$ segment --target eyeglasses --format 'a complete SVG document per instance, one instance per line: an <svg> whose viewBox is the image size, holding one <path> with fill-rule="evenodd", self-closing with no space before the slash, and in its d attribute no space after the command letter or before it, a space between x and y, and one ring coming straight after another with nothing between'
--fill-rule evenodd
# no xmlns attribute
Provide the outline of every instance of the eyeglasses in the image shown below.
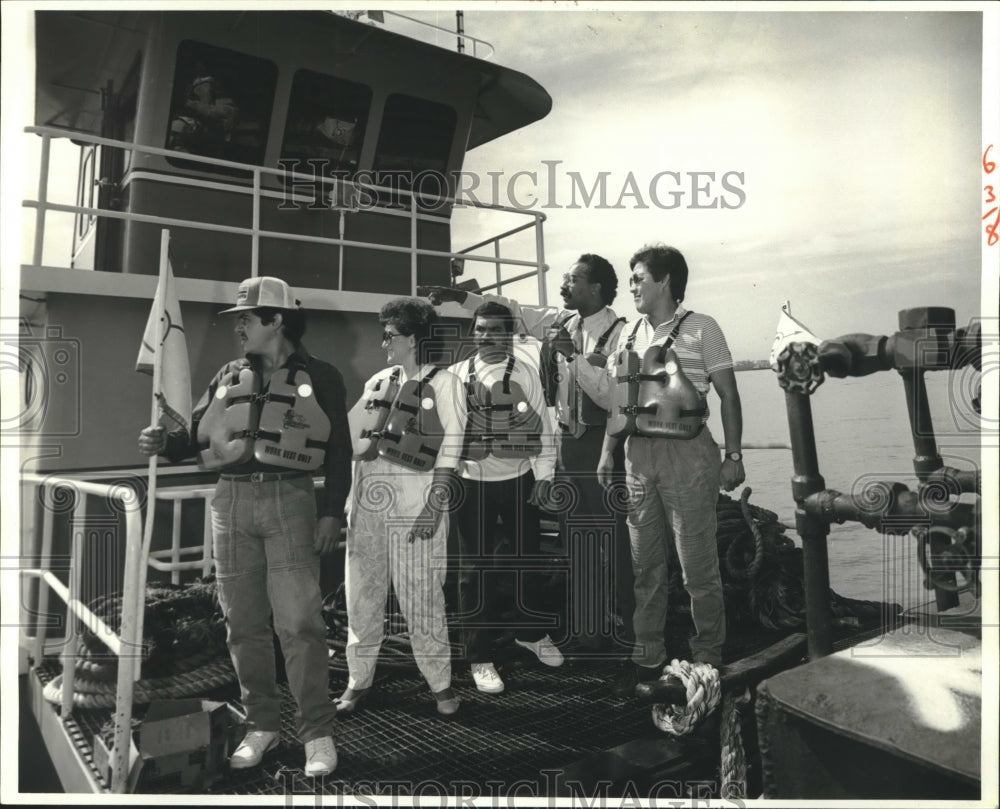
<svg viewBox="0 0 1000 809"><path fill-rule="evenodd" d="M384 331L382 335L382 344L390 343L395 337L401 336L405 336L400 333L396 333Z"/></svg>

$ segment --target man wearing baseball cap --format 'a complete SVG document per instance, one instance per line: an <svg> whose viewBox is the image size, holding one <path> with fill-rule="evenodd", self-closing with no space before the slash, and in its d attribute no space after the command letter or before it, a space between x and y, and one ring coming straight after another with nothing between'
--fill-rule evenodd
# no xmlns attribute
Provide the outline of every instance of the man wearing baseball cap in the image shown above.
<svg viewBox="0 0 1000 809"><path fill-rule="evenodd" d="M349 484L351 447L342 376L335 367L310 355L301 344L307 318L286 282L276 277L253 277L239 284L236 305L220 313L235 315L235 330L242 344L244 356L228 363L217 373L192 413L192 430L164 433L163 427L148 427L139 434L139 451L145 455L162 454L174 462L196 455L202 468L220 471L212 504L213 551L220 602L227 620L227 640L247 715L248 732L230 759L231 769L258 766L264 754L280 743L280 699L276 685L272 626L280 641L291 691L297 703L297 734L305 746L307 775L327 775L336 768L337 756L331 732L336 710L328 695L328 654L325 624L321 615L320 556L333 550L339 536ZM317 500L312 473L325 474L325 487Z"/></svg>

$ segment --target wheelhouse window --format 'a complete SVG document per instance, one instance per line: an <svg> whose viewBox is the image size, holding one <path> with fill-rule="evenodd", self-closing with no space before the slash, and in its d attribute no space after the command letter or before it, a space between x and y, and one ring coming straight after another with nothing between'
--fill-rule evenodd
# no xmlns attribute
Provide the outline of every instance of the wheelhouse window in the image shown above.
<svg viewBox="0 0 1000 809"><path fill-rule="evenodd" d="M175 151L257 165L263 164L277 78L277 66L271 61L186 39L178 47L171 102L170 118L165 147ZM199 170L230 174L234 171L193 162L169 159L172 163Z"/></svg>
<svg viewBox="0 0 1000 809"><path fill-rule="evenodd" d="M353 177L357 170L372 99L372 90L363 84L302 69L296 72L293 80L281 152L282 165L299 172L312 174L315 166L326 176Z"/></svg>
<svg viewBox="0 0 1000 809"><path fill-rule="evenodd" d="M456 111L447 105L403 94L392 94L386 99L373 167L377 184L405 191L417 191L429 196L448 194L448 185L445 177L457 123ZM394 204L409 205L409 196L403 196L393 200Z"/></svg>

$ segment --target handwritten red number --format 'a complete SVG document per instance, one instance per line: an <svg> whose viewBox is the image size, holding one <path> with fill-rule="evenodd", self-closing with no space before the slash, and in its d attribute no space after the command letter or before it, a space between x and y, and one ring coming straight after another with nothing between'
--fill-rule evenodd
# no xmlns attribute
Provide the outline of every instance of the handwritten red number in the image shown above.
<svg viewBox="0 0 1000 809"><path fill-rule="evenodd" d="M998 234L998 226L1000 226L1000 207L995 206L982 216L983 221L996 214L994 220L985 226L985 232L988 246L995 246L1000 240L1000 234ZM990 144L983 153L982 164L984 171L987 175L993 173L996 168L996 162L989 159L989 154L995 144ZM997 199L993 185L983 185L986 197L983 204L995 203Z"/></svg>

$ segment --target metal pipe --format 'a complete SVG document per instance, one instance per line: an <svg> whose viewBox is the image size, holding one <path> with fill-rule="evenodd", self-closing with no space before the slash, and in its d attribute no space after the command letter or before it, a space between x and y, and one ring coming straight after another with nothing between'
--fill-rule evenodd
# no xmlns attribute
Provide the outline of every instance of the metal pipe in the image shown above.
<svg viewBox="0 0 1000 809"><path fill-rule="evenodd" d="M536 259L538 263L537 277L538 289L538 299L541 306L547 305L547 294L544 277L545 269L545 258L543 232L543 220L536 220Z"/></svg>
<svg viewBox="0 0 1000 809"><path fill-rule="evenodd" d="M44 134L42 142L40 171L38 197L39 206L36 211L36 224L33 261L36 265L42 264L42 255L45 231L45 219L47 199L47 192L50 156L50 135Z"/></svg>
<svg viewBox="0 0 1000 809"><path fill-rule="evenodd" d="M261 173L259 169L255 169L253 175L252 220L251 253L251 277L257 277L259 273L260 216Z"/></svg>
<svg viewBox="0 0 1000 809"><path fill-rule="evenodd" d="M175 500L173 504L172 515L171 552L170 556L172 566L171 583L175 585L180 585L180 570L176 567L180 564L181 548L181 530L182 500ZM149 508L155 508L155 502L149 504Z"/></svg>
<svg viewBox="0 0 1000 809"><path fill-rule="evenodd" d="M825 483L819 472L815 435L809 398L804 393L785 391L786 407L792 448L794 475L792 479L793 496L796 502L796 528L802 540L809 658L813 659L830 654L832 649L827 540L829 525L826 521L811 514L806 510L805 501L808 496L825 489Z"/></svg>
<svg viewBox="0 0 1000 809"><path fill-rule="evenodd" d="M913 459L914 470L918 479L922 482L926 480L930 474L943 466L943 461L937 449L923 369L911 368L900 372L905 392L915 455Z"/></svg>
<svg viewBox="0 0 1000 809"><path fill-rule="evenodd" d="M82 580L82 542L86 511L87 494L76 497L72 516L70 532L71 553L70 568L68 575L67 604L80 600ZM66 625L65 642L61 657L63 669L62 674L61 717L64 722L71 716L73 709L73 696L75 688L75 670L78 636L76 619L68 607Z"/></svg>

